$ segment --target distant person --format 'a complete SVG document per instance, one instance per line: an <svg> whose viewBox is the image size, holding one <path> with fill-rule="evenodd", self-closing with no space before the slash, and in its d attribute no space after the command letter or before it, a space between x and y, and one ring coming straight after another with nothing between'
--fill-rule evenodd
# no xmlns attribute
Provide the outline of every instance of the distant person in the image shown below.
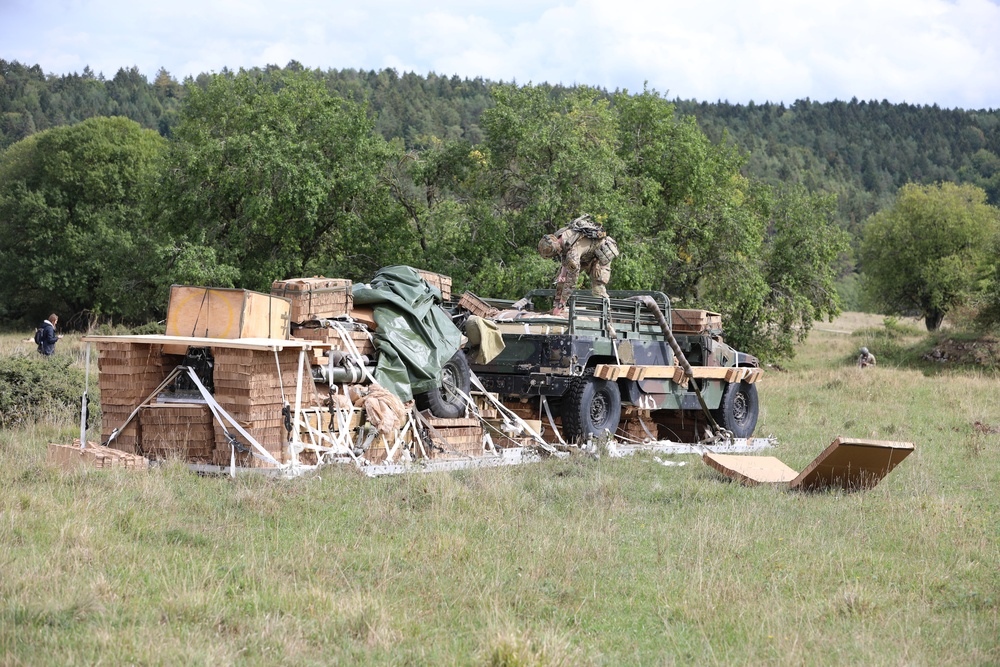
<svg viewBox="0 0 1000 667"><path fill-rule="evenodd" d="M63 337L56 334L55 327L58 321L58 316L52 313L47 319L43 321L40 327L35 334L34 341L37 345L37 349L39 353L45 356L50 356L54 354L57 341Z"/></svg>
<svg viewBox="0 0 1000 667"><path fill-rule="evenodd" d="M876 357L865 347L861 347L858 363L858 367L861 368L872 367L876 366Z"/></svg>

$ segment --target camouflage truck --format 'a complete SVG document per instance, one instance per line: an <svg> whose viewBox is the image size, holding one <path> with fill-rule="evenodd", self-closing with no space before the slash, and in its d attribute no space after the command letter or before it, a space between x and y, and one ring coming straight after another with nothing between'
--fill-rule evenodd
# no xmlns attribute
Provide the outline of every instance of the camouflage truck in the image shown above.
<svg viewBox="0 0 1000 667"><path fill-rule="evenodd" d="M556 317L534 309L535 302L549 302L554 290L535 290L517 302L489 299L479 300L497 310L490 317L501 331L505 347L499 355L486 364L469 363L487 391L498 393L505 402L537 398L543 412L547 402L550 416L559 416L565 439L578 442L590 436L615 431L624 414L647 414L660 430L657 439L673 439L679 425L687 424L688 437L703 440L707 428L714 436L727 431L735 438L751 437L758 418L758 396L755 384L762 374L757 358L728 346L722 339L721 319L717 314L694 310L672 311L669 298L661 292L611 291L609 301L580 292L571 295L565 316Z"/></svg>

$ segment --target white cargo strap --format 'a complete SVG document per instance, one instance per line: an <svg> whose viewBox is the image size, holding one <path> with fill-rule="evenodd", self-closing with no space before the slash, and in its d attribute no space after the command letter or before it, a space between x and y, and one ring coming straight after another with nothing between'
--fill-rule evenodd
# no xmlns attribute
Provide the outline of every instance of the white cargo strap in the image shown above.
<svg viewBox="0 0 1000 667"><path fill-rule="evenodd" d="M80 446L81 450L86 448L87 444L86 440L87 432L87 420L89 408L89 376L91 345L88 341L86 345L85 374L85 387L81 402L80 439Z"/></svg>
<svg viewBox="0 0 1000 667"><path fill-rule="evenodd" d="M203 385L192 368L182 366L175 370L185 369L197 388L198 388L213 414L225 432L229 432L224 420L228 421L239 434L243 436L246 440L257 452L251 451L252 455L265 461L281 469L287 469L288 465L279 462L233 418L222 408L212 395ZM231 444L232 451L231 456L231 466L235 461L235 446Z"/></svg>
<svg viewBox="0 0 1000 667"><path fill-rule="evenodd" d="M637 416L637 418L643 430L652 442L658 441L658 438L652 434L641 417Z"/></svg>
<svg viewBox="0 0 1000 667"><path fill-rule="evenodd" d="M555 424L546 396L541 396L541 402L545 413L548 419L550 425L553 431L556 435L561 445L568 446Z"/></svg>
<svg viewBox="0 0 1000 667"><path fill-rule="evenodd" d="M522 430L530 435L536 442L540 448L548 452L553 453L556 451L555 447L544 441L539 434L534 431L525 421L495 398L485 388L477 376L470 371L470 378L473 386L486 396L486 399L506 417L515 422Z"/></svg>
<svg viewBox="0 0 1000 667"><path fill-rule="evenodd" d="M140 402L121 426L115 428L109 436L107 441L102 444L105 446L110 446L120 433L127 427L140 411L152 398L156 396L180 373L183 366L178 366L172 370L156 389Z"/></svg>

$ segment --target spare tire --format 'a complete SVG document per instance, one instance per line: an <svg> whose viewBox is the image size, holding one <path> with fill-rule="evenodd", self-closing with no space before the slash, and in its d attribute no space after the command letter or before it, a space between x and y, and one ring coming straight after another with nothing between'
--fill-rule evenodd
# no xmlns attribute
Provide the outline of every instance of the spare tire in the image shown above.
<svg viewBox="0 0 1000 667"><path fill-rule="evenodd" d="M467 404L465 398L455 390L459 390L466 395L470 394L471 386L471 379L470 368L464 352L460 348L442 367L442 383L440 387L414 396L417 407L421 410L429 410L434 417L449 419L459 418L464 416Z"/></svg>

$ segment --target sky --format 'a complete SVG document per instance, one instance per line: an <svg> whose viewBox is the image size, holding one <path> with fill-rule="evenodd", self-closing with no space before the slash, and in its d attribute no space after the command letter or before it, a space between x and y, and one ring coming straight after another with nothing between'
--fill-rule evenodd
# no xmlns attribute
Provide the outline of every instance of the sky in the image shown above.
<svg viewBox="0 0 1000 667"><path fill-rule="evenodd" d="M162 67L179 80L203 72L286 64L293 59L312 69L384 69L521 83L581 84L639 92L646 86L669 98L746 103L848 100L873 100L968 109L1000 109L1000 0L561 0L353 0L178 0L154 2L114 0L0 0L0 58L35 65L52 74L82 72L85 66L110 78L121 68L136 67L151 80Z"/></svg>

